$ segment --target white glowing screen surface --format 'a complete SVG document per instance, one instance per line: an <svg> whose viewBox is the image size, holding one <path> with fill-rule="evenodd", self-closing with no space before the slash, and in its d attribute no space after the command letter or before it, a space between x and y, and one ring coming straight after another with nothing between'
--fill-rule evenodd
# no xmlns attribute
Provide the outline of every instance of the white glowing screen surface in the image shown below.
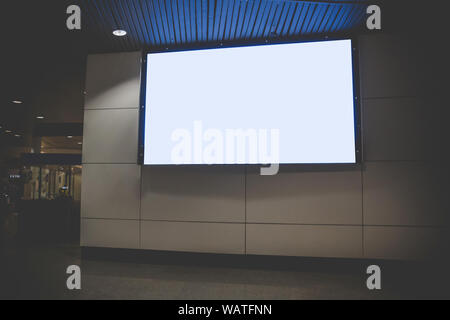
<svg viewBox="0 0 450 320"><path fill-rule="evenodd" d="M355 163L355 135L352 51L350 40L314 42L242 47L147 54L145 130L144 137L144 164L191 164L282 163L289 164L312 163Z"/></svg>

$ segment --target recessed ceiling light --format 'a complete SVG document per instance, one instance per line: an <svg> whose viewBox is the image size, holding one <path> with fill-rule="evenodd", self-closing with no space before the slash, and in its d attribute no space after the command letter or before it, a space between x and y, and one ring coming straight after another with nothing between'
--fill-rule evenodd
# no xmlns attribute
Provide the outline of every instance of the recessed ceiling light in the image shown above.
<svg viewBox="0 0 450 320"><path fill-rule="evenodd" d="M21 137L21 135L20 134L16 134L13 136L17 137Z"/></svg>
<svg viewBox="0 0 450 320"><path fill-rule="evenodd" d="M122 36L124 36L128 33L125 30L117 29L118 30L114 30L113 33L112 31L113 35L121 37Z"/></svg>
<svg viewBox="0 0 450 320"><path fill-rule="evenodd" d="M82 145L82 142L78 142L78 145Z"/></svg>
<svg viewBox="0 0 450 320"><path fill-rule="evenodd" d="M66 137L70 139L74 137L70 135Z"/></svg>
<svg viewBox="0 0 450 320"><path fill-rule="evenodd" d="M6 133L11 133L13 131L9 130L5 130Z"/></svg>
<svg viewBox="0 0 450 320"><path fill-rule="evenodd" d="M13 100L12 103L17 104L21 104L24 103L20 100Z"/></svg>
<svg viewBox="0 0 450 320"><path fill-rule="evenodd" d="M44 119L44 116L38 115L40 116L36 116L37 119Z"/></svg>

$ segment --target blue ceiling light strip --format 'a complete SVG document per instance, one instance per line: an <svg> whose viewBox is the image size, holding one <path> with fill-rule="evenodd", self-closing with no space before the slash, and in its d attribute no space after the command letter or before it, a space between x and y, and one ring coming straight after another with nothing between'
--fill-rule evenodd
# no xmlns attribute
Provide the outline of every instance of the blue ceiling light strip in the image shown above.
<svg viewBox="0 0 450 320"><path fill-rule="evenodd" d="M318 23L320 23L320 16L321 18L327 5L319 4L317 4L316 8L312 16L306 32L309 34L314 32L315 29Z"/></svg>
<svg viewBox="0 0 450 320"><path fill-rule="evenodd" d="M208 20L209 22L208 15L208 9L209 11L208 4L209 0L202 0L202 14L201 12L202 18L202 38L204 42L208 41Z"/></svg>
<svg viewBox="0 0 450 320"><path fill-rule="evenodd" d="M332 15L332 13L335 9L335 6L333 5L327 5L326 8L325 14L323 14L323 18L321 19L320 23L316 24L316 27L313 32L320 34L324 33L325 28L329 20Z"/></svg>
<svg viewBox="0 0 450 320"><path fill-rule="evenodd" d="M149 41L150 45L154 46L157 45L156 39L155 35L154 30L150 21L149 15L149 11L147 9L143 9L145 5L146 1L137 1L134 3L134 7L135 13L138 17L138 19L141 19L143 25L142 26L143 29L148 31L147 34Z"/></svg>
<svg viewBox="0 0 450 320"><path fill-rule="evenodd" d="M212 41L218 41L219 34L220 20L222 9L223 0L216 0L215 3L215 8L214 25L212 33Z"/></svg>
<svg viewBox="0 0 450 320"><path fill-rule="evenodd" d="M330 31L333 32L337 32L335 31L339 30L341 23L344 18L348 13L349 10L349 6L344 4L343 4L339 14L332 27Z"/></svg>
<svg viewBox="0 0 450 320"><path fill-rule="evenodd" d="M357 14L358 8L353 6L352 6L350 10L350 12L346 19L344 24L342 30L349 30L351 26L351 22L356 14Z"/></svg>
<svg viewBox="0 0 450 320"><path fill-rule="evenodd" d="M291 5L288 1L287 3L284 3L283 6L282 11L280 16L279 21L275 30L275 34L276 32L277 36L281 36L283 35L283 31L286 24L289 24L290 20L290 18L288 18L288 14L290 13Z"/></svg>
<svg viewBox="0 0 450 320"><path fill-rule="evenodd" d="M224 40L230 40L230 36L232 21L232 19L234 11L234 1L230 0L228 0L227 13L225 25Z"/></svg>
<svg viewBox="0 0 450 320"><path fill-rule="evenodd" d="M189 5L190 19L191 41L194 42L199 41L198 37L197 36L197 30L196 13L195 0L189 0Z"/></svg>
<svg viewBox="0 0 450 320"><path fill-rule="evenodd" d="M243 17L243 21L241 23L241 28L239 36L239 39L245 39L247 36L247 31L252 17L252 13L255 6L256 6L255 1L247 1L246 6L245 12Z"/></svg>
<svg viewBox="0 0 450 320"><path fill-rule="evenodd" d="M142 2L142 7L145 12L146 9L146 12L152 27L156 46L160 46L162 42L160 32L157 24L157 20L155 14L155 10L153 6L153 2L150 0L146 0Z"/></svg>
<svg viewBox="0 0 450 320"><path fill-rule="evenodd" d="M193 42L191 30L191 24L190 13L189 0L181 0L181 4L183 9L184 15L185 28L186 38L186 42L189 43Z"/></svg>
<svg viewBox="0 0 450 320"><path fill-rule="evenodd" d="M236 25L236 31L235 29L234 39L241 39L242 37L242 31L244 23L247 13L247 9L249 5L248 1L245 1L240 3L239 13Z"/></svg>
<svg viewBox="0 0 450 320"><path fill-rule="evenodd" d="M327 17L327 15L330 5L326 4L321 4L323 5L319 5L319 8L320 12L318 12L316 18L315 17L315 22L311 32L316 33L320 33L319 30L324 21Z"/></svg>
<svg viewBox="0 0 450 320"><path fill-rule="evenodd" d="M264 25L262 29L262 32L260 36L262 38L269 38L272 31L272 23L274 22L276 13L279 6L278 3L272 3L269 11L267 15L267 18Z"/></svg>
<svg viewBox="0 0 450 320"><path fill-rule="evenodd" d="M177 19L176 19L178 26L181 43L186 43L186 35L184 25L185 27L185 18L183 4L182 0L175 0L176 11Z"/></svg>
<svg viewBox="0 0 450 320"><path fill-rule="evenodd" d="M265 7L261 7L259 13L259 17L256 21L255 27L253 31L253 38L257 38L255 39L261 38L262 33L270 11L272 4L272 3L268 1L265 1L261 4Z"/></svg>
<svg viewBox="0 0 450 320"><path fill-rule="evenodd" d="M163 43L167 46L171 44L171 34L169 28L169 22L168 22L166 10L165 5L165 0L157 0L157 6L159 10L159 13L161 17L160 22L161 20L163 30L164 32L165 39L165 43Z"/></svg>
<svg viewBox="0 0 450 320"><path fill-rule="evenodd" d="M246 39L250 39L252 35L253 29L256 22L257 16L259 11L262 4L262 1L252 1L252 9L250 13L250 19L248 23L247 24L247 28L244 29L244 38Z"/></svg>
<svg viewBox="0 0 450 320"><path fill-rule="evenodd" d="M215 8L216 10L215 5L216 1L214 0L209 0L208 9L208 33L207 40L208 42L213 41L214 26Z"/></svg>
<svg viewBox="0 0 450 320"><path fill-rule="evenodd" d="M342 26L342 30L347 30L349 27L351 21L355 13L355 8L353 7L351 7L349 13L346 18L345 21Z"/></svg>
<svg viewBox="0 0 450 320"><path fill-rule="evenodd" d="M202 42L204 41L203 37L202 28L201 4L201 0L194 1L194 2L196 10L195 19L196 17L197 36L197 40L198 42Z"/></svg>
<svg viewBox="0 0 450 320"><path fill-rule="evenodd" d="M226 22L227 13L228 9L228 1L224 0L222 2L222 7L220 19L218 36L217 39L219 41L223 41L224 37L225 28Z"/></svg>
<svg viewBox="0 0 450 320"><path fill-rule="evenodd" d="M160 6L159 4L160 0L151 0L154 12L154 15L156 19L156 24L157 24L162 45L166 45L168 42L168 36L166 31L164 27L164 24L162 19L162 15L160 10Z"/></svg>
<svg viewBox="0 0 450 320"><path fill-rule="evenodd" d="M136 39L136 44L143 43L146 41L142 33L137 28L136 24L139 24L139 20L135 25L135 20L132 19L130 15L131 13L129 5L129 2L124 2L120 1L119 0L118 5L119 12L121 12L123 16L123 19L125 24L125 28L131 30L131 34L134 39Z"/></svg>
<svg viewBox="0 0 450 320"><path fill-rule="evenodd" d="M166 0L162 2L164 3L163 9L164 7L165 16L165 20L164 20L167 24L167 29L169 33L169 44L172 45L176 44L175 34L173 17L172 15L172 11L171 0Z"/></svg>
<svg viewBox="0 0 450 320"><path fill-rule="evenodd" d="M149 24L147 27L147 23L146 20L142 14L141 10L136 11L135 5L140 5L134 0L133 1L127 2L128 8L129 9L130 23L134 23L136 31L142 35L142 40L143 38L144 43L147 43L154 46L154 42L150 34L151 34L151 28Z"/></svg>
<svg viewBox="0 0 450 320"><path fill-rule="evenodd" d="M287 5L285 2L278 4L274 19L272 22L272 26L270 30L271 34L271 36L275 37L279 37L279 32L276 31L278 30L280 25L281 25L280 30L285 21L285 17L283 20L282 17L283 12L287 13L287 9L286 11L285 8Z"/></svg>
<svg viewBox="0 0 450 320"><path fill-rule="evenodd" d="M312 26L314 23L314 19L319 9L319 5L317 4L315 4L310 6L307 14L305 19L305 23L302 28L301 34L306 35L304 34L308 34L311 32Z"/></svg>
<svg viewBox="0 0 450 320"><path fill-rule="evenodd" d="M328 32L330 31L332 26L336 20L339 15L339 14L342 9L342 5L338 5L336 6L332 6L331 15L329 19L324 27L324 31L323 29L322 32Z"/></svg>
<svg viewBox="0 0 450 320"><path fill-rule="evenodd" d="M269 33L268 31L266 36L266 28L269 24L269 28L272 20L273 20L277 5L277 3L273 1L269 1L267 6L260 26L257 38L261 39L262 38L267 38Z"/></svg>
<svg viewBox="0 0 450 320"><path fill-rule="evenodd" d="M256 38L256 36L257 30L261 20L262 14L262 13L265 9L266 5L267 4L265 0L258 1L258 5L255 5L252 14L252 20L249 26L246 37L247 39Z"/></svg>
<svg viewBox="0 0 450 320"><path fill-rule="evenodd" d="M172 0L165 0L164 3L165 3L165 7L166 13L169 32L171 41L171 45L180 44L181 44L181 38L179 37L179 33L177 33L175 18L174 10L172 6Z"/></svg>
<svg viewBox="0 0 450 320"><path fill-rule="evenodd" d="M180 24L180 18L177 0L170 0L171 2L172 14L173 22L175 33L175 39L176 43L181 44L185 43L184 37L182 36L182 32Z"/></svg>
<svg viewBox="0 0 450 320"><path fill-rule="evenodd" d="M303 26L307 20L306 19L308 12L310 12L311 5L308 3L304 4L302 4L302 9L300 15L298 19L298 23L297 24L293 35L295 36L299 36L301 34Z"/></svg>
<svg viewBox="0 0 450 320"><path fill-rule="evenodd" d="M355 14L352 20L349 25L349 29L360 25L365 21L366 13L365 9L364 9L361 7L357 7L356 10Z"/></svg>
<svg viewBox="0 0 450 320"><path fill-rule="evenodd" d="M304 5L300 3L296 4L294 4L294 12L292 20L287 33L286 35L289 37L291 37L296 34L296 30L298 25L300 21L300 17L302 13Z"/></svg>
<svg viewBox="0 0 450 320"><path fill-rule="evenodd" d="M236 38L236 30L238 21L239 13L239 12L241 8L241 2L239 1L232 1L235 2L234 5L233 13L231 21L230 30L227 40L237 39Z"/></svg>

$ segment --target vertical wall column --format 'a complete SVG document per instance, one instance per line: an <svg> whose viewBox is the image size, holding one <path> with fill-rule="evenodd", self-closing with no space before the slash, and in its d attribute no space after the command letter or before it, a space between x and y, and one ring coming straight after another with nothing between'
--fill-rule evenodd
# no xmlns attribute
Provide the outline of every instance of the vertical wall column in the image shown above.
<svg viewBox="0 0 450 320"><path fill-rule="evenodd" d="M131 53L97 54L88 56L87 66L84 120L82 190L81 199L81 246L127 248L140 248L140 167L137 163L140 92L141 52Z"/></svg>
<svg viewBox="0 0 450 320"><path fill-rule="evenodd" d="M369 258L388 258L398 259L418 258L436 253L441 244L442 228L447 218L440 197L442 185L439 181L443 170L431 147L440 137L432 134L434 125L432 121L436 107L424 89L429 79L424 78L424 72L419 69L424 63L419 42L415 39L409 39L404 35L368 35L360 38L360 69L362 89L363 135L364 157L363 183L364 243L364 257Z"/></svg>

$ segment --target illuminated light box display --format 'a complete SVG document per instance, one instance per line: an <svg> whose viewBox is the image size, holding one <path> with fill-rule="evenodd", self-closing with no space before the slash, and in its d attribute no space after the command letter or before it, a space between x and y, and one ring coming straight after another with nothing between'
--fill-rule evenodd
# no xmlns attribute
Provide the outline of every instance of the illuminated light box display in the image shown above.
<svg viewBox="0 0 450 320"><path fill-rule="evenodd" d="M148 54L146 66L144 129L143 137L144 151L143 164L148 165L193 164L259 164L276 163L285 164L356 163L355 125L352 48L351 40L325 41L169 52Z"/></svg>

